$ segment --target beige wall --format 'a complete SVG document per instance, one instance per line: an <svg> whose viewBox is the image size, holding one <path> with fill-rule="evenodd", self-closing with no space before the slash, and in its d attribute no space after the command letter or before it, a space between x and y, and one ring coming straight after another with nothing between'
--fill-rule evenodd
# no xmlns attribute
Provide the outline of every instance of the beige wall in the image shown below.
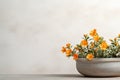
<svg viewBox="0 0 120 80"><path fill-rule="evenodd" d="M79 43L81 39L83 33L87 33L90 30L94 28L98 29L98 31L101 35L106 37L106 39L114 37L119 33L120 33L120 0L0 0L0 74L7 74L5 73L12 74L28 74L26 73L32 74L53 73L59 73L57 74L64 73L69 73L73 74L74 73L78 73L76 70L75 65L75 61L73 61L71 57L71 59L66 58L60 51L61 46L67 42L71 42L73 44Z"/></svg>

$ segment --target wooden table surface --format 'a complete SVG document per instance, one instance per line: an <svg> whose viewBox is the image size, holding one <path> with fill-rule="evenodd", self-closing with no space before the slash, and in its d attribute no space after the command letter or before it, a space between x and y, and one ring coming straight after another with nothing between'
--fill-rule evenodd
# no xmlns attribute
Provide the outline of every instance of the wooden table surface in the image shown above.
<svg viewBox="0 0 120 80"><path fill-rule="evenodd" d="M0 80L120 80L120 77L85 77L81 75L77 74L0 74Z"/></svg>

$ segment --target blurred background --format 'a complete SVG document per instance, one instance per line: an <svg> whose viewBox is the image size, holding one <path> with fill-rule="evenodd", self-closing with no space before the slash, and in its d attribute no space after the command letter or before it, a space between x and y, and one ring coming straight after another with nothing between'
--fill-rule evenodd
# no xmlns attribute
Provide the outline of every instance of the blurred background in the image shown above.
<svg viewBox="0 0 120 80"><path fill-rule="evenodd" d="M119 32L120 34L120 0L0 0L0 74L76 74L78 73L76 69L75 62L72 58L67 58L64 53L63 55L60 51L62 46L68 42L69 42L74 45L81 42L80 41L84 33L89 33L90 29L96 28L99 34L107 39L115 37Z"/></svg>

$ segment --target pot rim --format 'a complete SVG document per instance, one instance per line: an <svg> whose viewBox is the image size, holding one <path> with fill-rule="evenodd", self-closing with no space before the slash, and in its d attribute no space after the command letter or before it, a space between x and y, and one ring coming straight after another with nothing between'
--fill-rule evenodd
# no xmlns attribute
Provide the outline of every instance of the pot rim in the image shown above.
<svg viewBox="0 0 120 80"><path fill-rule="evenodd" d="M120 58L93 58L92 60L88 60L85 58L77 58L79 59L75 61L80 62L78 61L83 62L120 62Z"/></svg>

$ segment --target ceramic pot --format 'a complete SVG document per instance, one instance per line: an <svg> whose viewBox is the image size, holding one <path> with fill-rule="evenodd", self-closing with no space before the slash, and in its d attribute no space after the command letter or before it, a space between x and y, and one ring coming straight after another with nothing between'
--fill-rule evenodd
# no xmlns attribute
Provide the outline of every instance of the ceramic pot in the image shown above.
<svg viewBox="0 0 120 80"><path fill-rule="evenodd" d="M101 76L105 77L106 76L120 76L120 58L94 58L93 60L89 61L87 59L83 58L78 58L80 59L76 60L76 67L79 73L84 75L85 76L97 76L95 77L99 76L97 77Z"/></svg>

